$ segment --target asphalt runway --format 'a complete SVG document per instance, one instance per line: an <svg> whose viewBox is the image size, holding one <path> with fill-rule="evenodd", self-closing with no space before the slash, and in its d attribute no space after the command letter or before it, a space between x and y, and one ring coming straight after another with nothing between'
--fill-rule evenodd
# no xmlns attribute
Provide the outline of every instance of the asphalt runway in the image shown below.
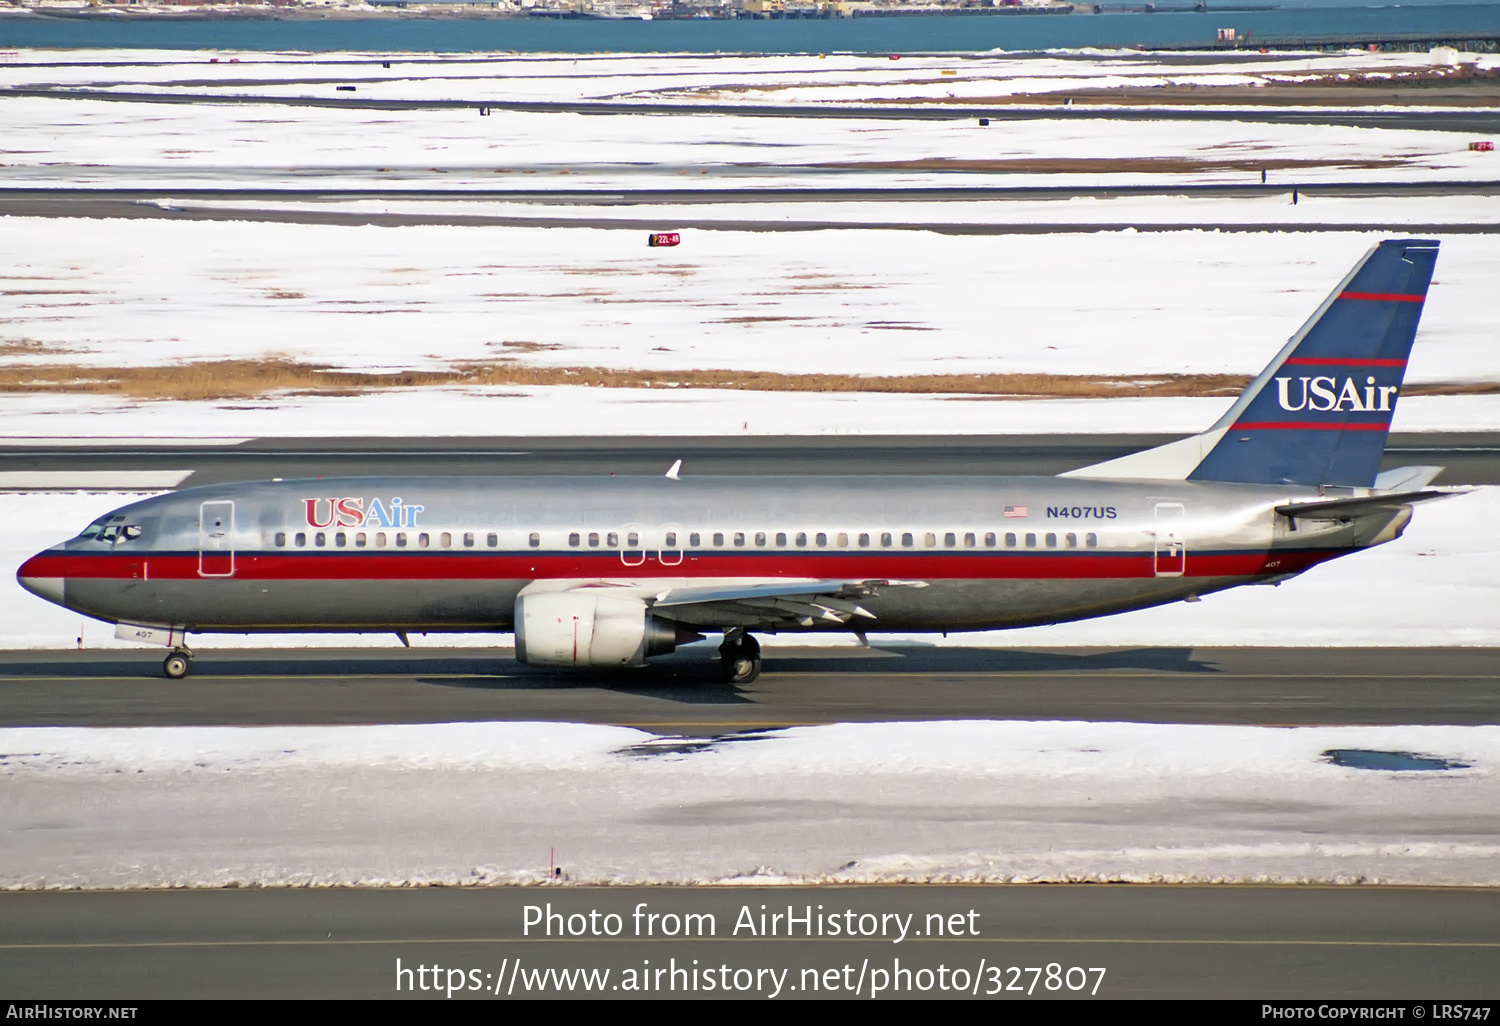
<svg viewBox="0 0 1500 1026"><path fill-rule="evenodd" d="M225 445L182 444L160 439L80 441L14 438L0 440L0 473L193 470L183 486L276 478L351 476L370 474L561 474L565 475L662 474L677 459L683 459L683 474L1018 474L1052 475L1169 442L1180 435L1102 434L1096 435L912 436L580 437L286 438L252 439ZM1437 480L1438 485L1500 485L1500 432L1432 433L1392 434L1382 466L1441 465L1447 469Z"/></svg>
<svg viewBox="0 0 1500 1026"><path fill-rule="evenodd" d="M164 208L133 203L52 204L33 200L21 216L78 217L191 221L241 221L262 223L392 227L435 226L539 228L589 228L652 232L669 228L676 231L798 232L834 230L921 231L953 236L1086 234L1129 231L1148 233L1207 231L1234 233L1338 232L1384 232L1427 237L1500 233L1500 224L1480 222L1444 222L1376 221L1354 222L1244 222L1188 221L1161 223L1126 221L1082 223L1070 222L995 222L699 219L658 217L653 219L597 216L509 216L470 214L414 214L312 210L261 210L227 207ZM1290 196L1289 186L1278 191Z"/></svg>
<svg viewBox="0 0 1500 1026"><path fill-rule="evenodd" d="M763 185L671 188L507 189L458 187L432 188L419 186L361 187L208 187L185 184L181 187L64 186L60 187L0 186L1 210L18 215L91 203L146 203L171 200L258 202L295 202L372 200L425 202L449 200L603 206L717 205L726 203L933 202L958 202L1090 198L1122 198L1166 195L1215 198L1249 198L1285 192L1295 185L1306 196L1370 198L1375 197L1490 196L1500 194L1500 180L1471 180L1392 182L1275 182L1268 184L1181 183L1092 186L922 186L846 187ZM361 172L364 168L340 168L340 172Z"/></svg>
<svg viewBox="0 0 1500 1026"><path fill-rule="evenodd" d="M1500 224L1474 220L1457 222L1363 221L1357 222L1177 220L1065 222L989 220L945 221L855 219L813 215L839 203L991 201L1152 196L1207 198L1280 196L1290 204L1294 190L1305 196L1488 196L1500 191L1500 182L1468 181L1380 184L1336 183L1308 186L1284 180L1265 185L1160 185L1127 187L936 188L930 187L871 189L828 188L728 187L722 189L524 190L462 189L207 189L198 187L142 189L82 188L0 188L0 216L218 221L227 220L316 225L404 227L438 225L469 227L583 228L652 231L664 229L758 232L795 232L845 229L930 232L948 235L1023 235L1078 234L1132 230L1139 232L1215 231L1241 233L1336 231L1440 236L1500 233ZM450 211L349 211L323 205L359 199L435 202L482 201L589 209L590 213L493 213ZM809 210L809 216L757 219L653 214L650 218L631 217L622 210L641 205L679 205L686 209L723 204L776 203ZM244 205L257 202L280 205L261 209Z"/></svg>
<svg viewBox="0 0 1500 1026"><path fill-rule="evenodd" d="M568 101L433 99L382 99L326 96L228 95L205 92L141 92L111 89L41 86L0 89L0 100L8 96L142 103L263 105L385 111L471 110L592 115L702 116L713 115L744 117L947 121L986 118L996 122L1053 119L1211 122L1216 121L1406 129L1478 133L1500 130L1500 112L1489 109L1425 111L1289 110L1227 105L1209 108L1142 108L1092 107L1086 104L1065 105L1063 96L1050 104L1032 106L960 107L839 104L825 105L692 103L591 100Z"/></svg>
<svg viewBox="0 0 1500 1026"><path fill-rule="evenodd" d="M822 723L966 719L1033 719L1270 725L1414 724L1500 724L1500 651L1476 648L1418 649L1288 648L986 649L878 642L871 648L766 647L764 673L752 685L735 687L718 680L715 645L688 647L636 671L571 673L519 665L508 647L491 650L224 650L199 652L192 677L174 682L160 676L161 651L0 652L0 726L82 726L356 724L481 720L586 722L629 726L665 735L700 737Z"/></svg>
<svg viewBox="0 0 1500 1026"><path fill-rule="evenodd" d="M0 974L8 999L297 998L449 998L432 977L466 988L458 997L717 997L730 993L759 999L826 997L878 996L1016 999L1161 998L1479 1000L1500 998L1500 891L1464 888L1084 885L1015 886L588 888L563 885L531 888L316 889L128 892L12 892L0 894ZM795 936L751 936L743 926L746 913L758 931L761 908L875 933L857 938ZM531 975L549 969L610 970L589 989ZM629 989L647 967L662 971L645 994ZM693 939L661 936L695 913ZM540 936L550 906L554 937ZM572 922L585 936L557 937ZM528 904L539 925L526 929ZM613 927L619 937L589 936ZM905 916L907 936L895 943Z"/></svg>

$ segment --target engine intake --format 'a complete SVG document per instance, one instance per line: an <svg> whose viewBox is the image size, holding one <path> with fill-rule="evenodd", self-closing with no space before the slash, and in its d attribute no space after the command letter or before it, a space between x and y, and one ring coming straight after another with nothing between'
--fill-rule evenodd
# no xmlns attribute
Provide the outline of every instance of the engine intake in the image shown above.
<svg viewBox="0 0 1500 1026"><path fill-rule="evenodd" d="M526 594L516 600L514 615L517 660L527 665L583 667L618 667L643 665L647 657L672 652L680 644L701 640L702 636L675 623L652 616L642 599L585 591Z"/></svg>

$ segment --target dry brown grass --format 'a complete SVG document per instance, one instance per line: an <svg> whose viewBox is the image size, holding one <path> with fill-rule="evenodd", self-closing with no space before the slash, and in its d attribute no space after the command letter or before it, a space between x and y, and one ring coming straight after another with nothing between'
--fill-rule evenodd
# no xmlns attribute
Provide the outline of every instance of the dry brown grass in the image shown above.
<svg viewBox="0 0 1500 1026"><path fill-rule="evenodd" d="M282 358L259 360L226 360L151 367L98 367L58 364L0 366L0 392L113 394L143 400L218 400L262 398L273 395L353 395L381 389L446 386L474 387L575 385L602 388L688 388L804 392L860 392L971 395L1020 398L1095 398L1127 396L1225 396L1237 394L1249 380L1248 376L1223 374L1183 374L1140 376L1027 374L948 374L888 376L829 374L793 374L740 370L635 370L594 367L533 367L506 361L463 363L445 369L380 372L348 370ZM1406 395L1500 394L1500 382L1408 385Z"/></svg>

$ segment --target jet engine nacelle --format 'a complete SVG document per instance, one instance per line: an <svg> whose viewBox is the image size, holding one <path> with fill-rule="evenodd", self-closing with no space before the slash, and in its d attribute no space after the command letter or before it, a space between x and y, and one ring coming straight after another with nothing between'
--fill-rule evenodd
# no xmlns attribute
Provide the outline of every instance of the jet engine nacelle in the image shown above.
<svg viewBox="0 0 1500 1026"><path fill-rule="evenodd" d="M648 656L673 652L677 644L700 639L700 635L651 616L643 600L592 591L573 591L526 594L516 600L514 615L517 660L528 665L586 667L617 667L642 665Z"/></svg>

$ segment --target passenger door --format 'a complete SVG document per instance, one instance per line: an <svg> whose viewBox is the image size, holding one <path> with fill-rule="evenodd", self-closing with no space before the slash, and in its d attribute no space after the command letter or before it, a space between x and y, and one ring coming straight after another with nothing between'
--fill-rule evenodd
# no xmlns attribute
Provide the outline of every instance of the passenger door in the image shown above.
<svg viewBox="0 0 1500 1026"><path fill-rule="evenodd" d="M1185 532L1185 506L1180 503L1157 503L1155 509L1154 574L1158 577L1174 577L1184 575L1187 555Z"/></svg>
<svg viewBox="0 0 1500 1026"><path fill-rule="evenodd" d="M228 577L234 574L233 526L234 518L234 503L230 501L203 502L200 506L200 556L199 575L203 577Z"/></svg>
<svg viewBox="0 0 1500 1026"><path fill-rule="evenodd" d="M643 534L643 526L638 524L624 524L621 534L620 556L625 566L638 566L644 563L646 554L642 538Z"/></svg>

